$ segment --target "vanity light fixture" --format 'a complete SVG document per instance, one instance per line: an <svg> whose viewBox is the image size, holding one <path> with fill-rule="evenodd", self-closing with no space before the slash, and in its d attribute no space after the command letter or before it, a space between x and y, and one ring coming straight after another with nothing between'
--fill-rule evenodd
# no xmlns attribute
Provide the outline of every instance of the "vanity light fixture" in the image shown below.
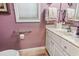
<svg viewBox="0 0 79 59"><path fill-rule="evenodd" d="M52 3L47 3L48 6L51 6Z"/></svg>
<svg viewBox="0 0 79 59"><path fill-rule="evenodd" d="M72 3L68 3L68 5L70 8L73 4Z"/></svg>

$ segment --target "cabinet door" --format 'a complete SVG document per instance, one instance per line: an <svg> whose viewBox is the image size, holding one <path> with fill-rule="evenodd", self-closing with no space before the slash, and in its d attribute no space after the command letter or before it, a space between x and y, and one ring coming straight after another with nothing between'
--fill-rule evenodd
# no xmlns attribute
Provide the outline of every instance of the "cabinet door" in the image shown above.
<svg viewBox="0 0 79 59"><path fill-rule="evenodd" d="M46 34L46 48L48 52L49 54L50 52L50 40L48 36L48 34Z"/></svg>
<svg viewBox="0 0 79 59"><path fill-rule="evenodd" d="M55 41L55 38L58 39L60 38L57 37L53 38L52 35L51 37L49 31L46 31L46 48L48 52L50 55L51 56L68 56L68 54L62 49L61 44L62 43L58 43L56 39ZM54 35L55 35L55 34L54 33ZM60 39L61 41L61 38Z"/></svg>
<svg viewBox="0 0 79 59"><path fill-rule="evenodd" d="M50 44L50 52L51 56L53 56L55 51L55 43L53 39L51 39Z"/></svg>
<svg viewBox="0 0 79 59"><path fill-rule="evenodd" d="M47 33L46 34L46 48L49 53L50 47L50 40Z"/></svg>
<svg viewBox="0 0 79 59"><path fill-rule="evenodd" d="M62 48L71 56L79 56L79 48L73 44L68 41L67 42L64 38L62 41Z"/></svg>
<svg viewBox="0 0 79 59"><path fill-rule="evenodd" d="M54 56L65 56L61 53L63 52L60 52L56 47L55 50Z"/></svg>
<svg viewBox="0 0 79 59"><path fill-rule="evenodd" d="M57 43L55 43L55 47L54 50L55 48L54 56L68 56L68 54L64 51L63 50Z"/></svg>
<svg viewBox="0 0 79 59"><path fill-rule="evenodd" d="M46 39L46 48L48 52L52 57L53 54L53 43L51 42L51 38L47 38L49 39Z"/></svg>
<svg viewBox="0 0 79 59"><path fill-rule="evenodd" d="M55 45L55 49L54 56L64 56L64 55L60 49Z"/></svg>
<svg viewBox="0 0 79 59"><path fill-rule="evenodd" d="M51 56L53 56L54 52L54 43L52 38L47 34L46 35L46 48L48 52L50 55Z"/></svg>

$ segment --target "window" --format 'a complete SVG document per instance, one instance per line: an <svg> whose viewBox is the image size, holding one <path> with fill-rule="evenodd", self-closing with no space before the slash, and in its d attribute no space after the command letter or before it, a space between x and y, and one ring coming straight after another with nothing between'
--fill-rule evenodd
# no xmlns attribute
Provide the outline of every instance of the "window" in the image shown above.
<svg viewBox="0 0 79 59"><path fill-rule="evenodd" d="M40 10L39 5L40 4L35 3L15 3L14 5L16 18L16 22L40 22L40 17L39 10L40 12L39 8Z"/></svg>

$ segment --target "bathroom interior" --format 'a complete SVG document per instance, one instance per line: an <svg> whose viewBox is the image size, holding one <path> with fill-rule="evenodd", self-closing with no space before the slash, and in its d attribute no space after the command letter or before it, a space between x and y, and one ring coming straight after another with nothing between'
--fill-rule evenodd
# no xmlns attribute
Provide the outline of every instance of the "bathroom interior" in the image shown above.
<svg viewBox="0 0 79 59"><path fill-rule="evenodd" d="M79 3L0 3L0 56L79 56Z"/></svg>

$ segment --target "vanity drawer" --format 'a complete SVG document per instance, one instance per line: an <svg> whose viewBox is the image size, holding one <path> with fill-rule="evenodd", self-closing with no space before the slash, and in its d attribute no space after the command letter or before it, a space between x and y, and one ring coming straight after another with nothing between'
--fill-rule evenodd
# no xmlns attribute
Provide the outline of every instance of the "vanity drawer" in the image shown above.
<svg viewBox="0 0 79 59"><path fill-rule="evenodd" d="M48 52L50 55L51 56L53 56L54 48L54 43L55 43L48 35L48 38L46 38L46 48Z"/></svg>
<svg viewBox="0 0 79 59"><path fill-rule="evenodd" d="M58 45L60 44L55 43L55 49L54 56L70 56Z"/></svg>
<svg viewBox="0 0 79 59"><path fill-rule="evenodd" d="M79 56L79 48L75 46L71 43L63 39L62 42L62 47L64 50L65 51L70 55L73 56Z"/></svg>
<svg viewBox="0 0 79 59"><path fill-rule="evenodd" d="M48 35L55 41L57 42L55 43L59 43L57 44L61 45L61 40L63 39L56 34L51 32L52 31L47 30Z"/></svg>

